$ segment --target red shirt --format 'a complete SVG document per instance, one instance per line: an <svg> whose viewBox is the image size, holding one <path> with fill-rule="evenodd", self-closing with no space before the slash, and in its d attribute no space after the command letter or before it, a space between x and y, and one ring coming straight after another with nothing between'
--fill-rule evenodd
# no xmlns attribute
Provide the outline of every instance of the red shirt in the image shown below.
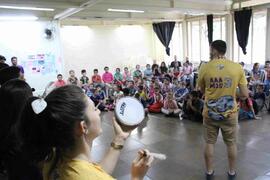
<svg viewBox="0 0 270 180"><path fill-rule="evenodd" d="M54 86L57 87L61 87L65 85L66 84L64 80L57 80L56 82L55 80Z"/></svg>
<svg viewBox="0 0 270 180"><path fill-rule="evenodd" d="M95 83L101 83L102 82L101 77L100 75L93 75L92 78L92 82Z"/></svg>

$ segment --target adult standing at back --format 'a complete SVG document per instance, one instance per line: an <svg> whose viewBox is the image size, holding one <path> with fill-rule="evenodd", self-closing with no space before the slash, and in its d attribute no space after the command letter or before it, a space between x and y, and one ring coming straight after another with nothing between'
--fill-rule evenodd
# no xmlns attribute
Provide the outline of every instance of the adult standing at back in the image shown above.
<svg viewBox="0 0 270 180"><path fill-rule="evenodd" d="M13 66L18 67L19 68L21 73L24 74L24 68L20 65L18 65L18 58L14 56L14 57L11 58L12 67Z"/></svg>
<svg viewBox="0 0 270 180"><path fill-rule="evenodd" d="M206 144L204 156L207 171L206 174L206 179L211 180L214 175L213 162L214 148L220 128L222 133L223 139L227 147L229 166L228 176L229 180L235 179L236 175L235 167L237 151L236 140L236 135L238 119L237 118L238 116L236 99L237 87L239 87L239 95L243 97L248 97L247 81L242 67L238 64L226 59L225 56L227 46L225 42L221 40L217 40L212 43L210 47L210 52L211 60L201 68L200 73L199 71L198 86L200 87L201 91L205 93L205 102L203 114L204 119L205 137Z"/></svg>
<svg viewBox="0 0 270 180"><path fill-rule="evenodd" d="M170 67L171 68L177 68L179 71L181 66L182 66L180 61L177 60L177 56L175 54L174 59L175 60L171 62Z"/></svg>

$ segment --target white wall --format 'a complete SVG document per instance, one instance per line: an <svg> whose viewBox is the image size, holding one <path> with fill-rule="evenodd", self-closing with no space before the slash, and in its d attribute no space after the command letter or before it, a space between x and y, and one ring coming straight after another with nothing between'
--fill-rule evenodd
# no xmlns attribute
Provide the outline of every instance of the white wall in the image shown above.
<svg viewBox="0 0 270 180"><path fill-rule="evenodd" d="M47 84L48 82L56 79L56 74L62 72L62 61L60 44L58 27L57 23L36 21L21 22L5 21L0 21L0 54L5 56L7 60L7 63L11 64L9 59L13 56L18 56L18 64L23 65L25 72L25 77L27 81L31 86L35 88L37 93L41 92ZM52 28L53 30L54 38L49 40L45 38L44 32L45 28ZM39 55L44 55L44 61L39 61L34 62L33 59ZM39 72L34 72L32 69L33 67L38 68L44 68ZM43 64L43 62L47 63L49 60L51 64Z"/></svg>
<svg viewBox="0 0 270 180"><path fill-rule="evenodd" d="M103 71L104 66L109 66L112 73L116 67L124 68L125 66L134 68L137 63L143 66L147 63L152 63L152 59L158 58L164 54L159 51L165 51L161 44L152 30L152 25L131 25L127 26L111 25L96 25L91 27L85 26L63 26L61 29L61 36L65 65L65 75L68 76L68 71L71 69L75 70L77 77L81 77L80 73L82 69L87 69L88 76L92 75L92 71L94 68L98 68L101 74Z"/></svg>

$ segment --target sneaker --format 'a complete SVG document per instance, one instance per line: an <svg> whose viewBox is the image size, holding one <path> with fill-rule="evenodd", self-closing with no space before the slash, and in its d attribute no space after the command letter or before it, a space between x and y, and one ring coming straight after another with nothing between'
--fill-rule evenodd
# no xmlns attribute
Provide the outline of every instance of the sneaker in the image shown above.
<svg viewBox="0 0 270 180"><path fill-rule="evenodd" d="M236 171L232 176L228 171L227 175L228 173L228 180L235 180L236 178Z"/></svg>
<svg viewBox="0 0 270 180"><path fill-rule="evenodd" d="M206 180L214 180L214 170L211 174L205 173L206 177Z"/></svg>

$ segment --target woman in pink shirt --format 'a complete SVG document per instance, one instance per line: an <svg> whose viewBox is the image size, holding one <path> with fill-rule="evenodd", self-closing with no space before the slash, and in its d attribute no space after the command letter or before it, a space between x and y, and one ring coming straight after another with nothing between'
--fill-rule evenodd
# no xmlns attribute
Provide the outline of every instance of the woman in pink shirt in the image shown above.
<svg viewBox="0 0 270 180"><path fill-rule="evenodd" d="M57 81L55 81L54 86L57 87L61 87L66 85L65 80L64 82L62 74L58 74L57 77Z"/></svg>

